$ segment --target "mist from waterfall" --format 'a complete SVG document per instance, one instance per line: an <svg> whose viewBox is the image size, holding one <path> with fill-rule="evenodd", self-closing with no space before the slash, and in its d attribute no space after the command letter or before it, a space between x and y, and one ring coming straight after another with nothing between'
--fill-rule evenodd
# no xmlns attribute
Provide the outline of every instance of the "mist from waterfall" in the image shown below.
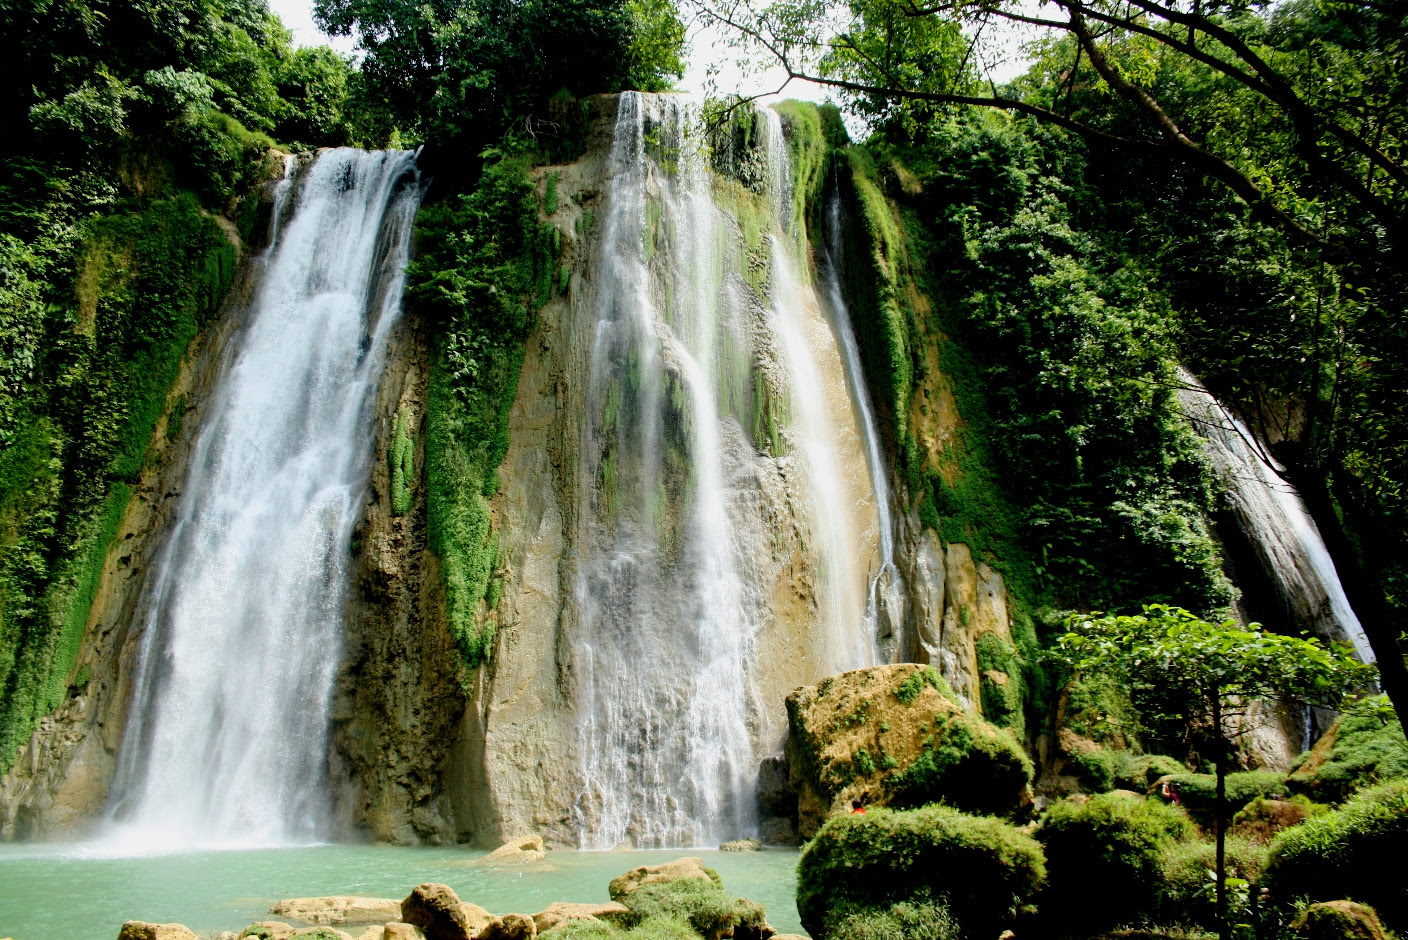
<svg viewBox="0 0 1408 940"><path fill-rule="evenodd" d="M195 440L176 518L143 592L141 657L112 795L108 845L130 851L304 843L327 839L333 824L327 774L330 704L342 642L352 527L364 496L372 453L371 405L384 364L388 333L398 318L411 229L421 192L413 153L367 152L346 148L323 152L297 182L285 180L274 208L273 237L246 320L234 336Z"/></svg>
<svg viewBox="0 0 1408 940"><path fill-rule="evenodd" d="M624 93L620 99L605 192L606 208L596 255L589 369L578 484L583 503L576 533L574 668L576 672L580 790L574 805L581 844L589 848L706 845L756 832L755 786L763 746L756 678L759 639L770 615L767 575L748 559L768 530L749 488L763 460L802 495L795 504L815 538L815 588L827 673L873 663L873 644L862 636L866 569L852 520L862 509L837 464L835 423L850 424L830 403L846 401L844 371L814 296L797 279L781 238L772 239L762 288L742 261L740 225L723 209L696 108L683 96ZM770 207L775 237L789 228L790 174L776 114L762 111L768 130L753 190ZM763 374L787 389L779 454L760 454L756 438ZM865 487L863 455L853 447Z"/></svg>
<svg viewBox="0 0 1408 940"><path fill-rule="evenodd" d="M1350 644L1362 662L1374 662L1374 655L1361 624L1349 602L1321 534L1297 491L1281 475L1284 470L1264 448L1258 446L1250 429L1185 370L1180 372L1179 400L1185 414L1205 440L1207 451L1220 478L1224 481L1234 515L1279 594L1290 624L1328 640Z"/></svg>

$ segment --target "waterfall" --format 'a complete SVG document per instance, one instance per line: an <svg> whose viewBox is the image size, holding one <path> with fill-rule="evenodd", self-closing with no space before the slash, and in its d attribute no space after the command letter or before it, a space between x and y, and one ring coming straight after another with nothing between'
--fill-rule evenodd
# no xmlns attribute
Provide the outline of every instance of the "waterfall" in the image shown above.
<svg viewBox="0 0 1408 940"><path fill-rule="evenodd" d="M332 828L327 770L330 700L341 649L352 527L364 495L371 456L371 403L384 363L388 333L397 319L412 222L421 195L413 153L337 149L321 154L299 181L282 183L274 214L274 235L244 324L235 336L198 432L173 525L144 589L141 657L111 801L112 843L142 851L189 846L267 845L325 839Z"/></svg>
<svg viewBox="0 0 1408 940"><path fill-rule="evenodd" d="M1326 639L1350 644L1361 661L1370 662L1375 658L1362 627L1345 594L1325 543L1298 492L1280 476L1283 469L1265 450L1254 446L1255 439L1249 428L1187 372L1180 369L1180 379L1185 387L1178 392L1183 412L1205 440L1207 452L1226 488L1234 515L1279 594L1291 624Z"/></svg>
<svg viewBox="0 0 1408 940"><path fill-rule="evenodd" d="M871 645L863 640L864 551L850 524L870 494L855 496L856 482L838 468L837 396L846 403L843 370L817 303L806 304L780 237L747 258L739 223L716 201L733 191L712 173L696 109L682 96L626 93L620 99L605 190L606 208L596 253L585 398L578 478L573 595L579 789L576 822L584 847L704 845L753 833L758 820L754 794L760 757L776 743L760 740L763 704L756 696L760 635L769 624L772 586L755 560L759 545L772 542L757 479L779 480L815 538L815 578L826 673L872 662ZM790 179L776 114L764 112L770 130L752 192L768 206L776 236L788 228ZM763 384L785 385L787 401L771 448L757 443ZM852 440L855 459L842 464L865 466L862 449Z"/></svg>
<svg viewBox="0 0 1408 940"><path fill-rule="evenodd" d="M866 619L877 638L893 634L893 625L903 622L903 586L894 558L894 531L883 450L865 377L852 321L841 287L843 252L844 206L834 178L826 195L822 257L818 272L833 320L833 329L839 340L844 365L863 433L872 486L875 494L880 550L880 566L871 580L867 603Z"/></svg>

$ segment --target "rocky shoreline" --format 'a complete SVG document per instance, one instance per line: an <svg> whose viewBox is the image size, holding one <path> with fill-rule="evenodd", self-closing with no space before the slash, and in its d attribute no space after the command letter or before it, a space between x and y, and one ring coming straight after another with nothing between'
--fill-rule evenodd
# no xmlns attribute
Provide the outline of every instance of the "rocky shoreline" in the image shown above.
<svg viewBox="0 0 1408 940"><path fill-rule="evenodd" d="M556 902L535 913L507 913L495 916L481 906L463 901L444 883L417 884L403 900L350 895L285 899L270 907L275 918L250 924L239 932L227 931L212 935L211 940L516 940L529 940L553 932L556 940L607 938L651 925L683 938L693 934L708 940L806 940L798 935L779 934L767 923L762 905L727 894L717 873L695 857L683 857L665 864L636 867L609 882L611 901L603 903ZM201 936L182 924L129 921L122 925L117 940L202 940ZM526 865L541 861L546 852L537 836L514 840L477 862L481 865L500 866Z"/></svg>

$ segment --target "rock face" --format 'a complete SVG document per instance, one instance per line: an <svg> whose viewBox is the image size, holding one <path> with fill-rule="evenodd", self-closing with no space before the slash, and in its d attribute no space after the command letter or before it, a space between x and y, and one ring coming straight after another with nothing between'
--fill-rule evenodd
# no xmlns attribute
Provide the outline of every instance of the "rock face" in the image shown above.
<svg viewBox="0 0 1408 940"><path fill-rule="evenodd" d="M476 905L462 903L453 890L444 884L426 883L415 887L409 896L401 902L401 921L420 929L428 940L473 940L494 918Z"/></svg>
<svg viewBox="0 0 1408 940"><path fill-rule="evenodd" d="M240 325L258 279L252 265L241 265L227 298L211 324L193 340L167 398L166 412L157 424L138 479L108 553L85 628L67 700L57 712L44 718L13 766L0 780L0 841L79 837L102 811L116 769L117 753L125 729L131 686L137 670L142 624L138 612L145 571L161 548L186 476L186 467L195 433L214 387L229 340ZM184 408L176 427L168 427L177 408Z"/></svg>
<svg viewBox="0 0 1408 940"><path fill-rule="evenodd" d="M1014 813L1030 801L1031 763L1011 733L969 712L931 666L901 664L848 672L794 692L786 699L791 731L787 744L792 786L797 794L799 832L809 839L828 817L850 811L854 800L870 805L916 805L941 800L959 808L978 813Z"/></svg>
<svg viewBox="0 0 1408 940"><path fill-rule="evenodd" d="M174 923L160 924L135 921L128 921L122 926L117 940L198 940L196 935L183 925Z"/></svg>
<svg viewBox="0 0 1408 940"><path fill-rule="evenodd" d="M270 909L270 914L319 925L356 925L379 924L399 919L401 915L401 905L397 900L355 896L329 896L324 897L289 899L280 901Z"/></svg>
<svg viewBox="0 0 1408 940"><path fill-rule="evenodd" d="M530 835L509 842L475 862L476 866L491 867L507 867L523 865L536 864L546 859L546 852L542 838L536 835Z"/></svg>

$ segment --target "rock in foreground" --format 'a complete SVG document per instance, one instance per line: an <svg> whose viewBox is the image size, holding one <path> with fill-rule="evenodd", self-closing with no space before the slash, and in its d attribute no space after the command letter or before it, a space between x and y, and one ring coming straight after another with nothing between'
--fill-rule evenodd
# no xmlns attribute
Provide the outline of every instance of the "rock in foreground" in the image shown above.
<svg viewBox="0 0 1408 940"><path fill-rule="evenodd" d="M453 890L444 884L424 883L416 887L400 904L401 921L419 928L428 940L474 940L494 918L482 908L472 904L462 903Z"/></svg>
<svg viewBox="0 0 1408 940"><path fill-rule="evenodd" d="M629 909L624 905L614 901L601 904L555 903L532 917L537 931L540 934L570 921L602 922L610 923L629 913Z"/></svg>
<svg viewBox="0 0 1408 940"><path fill-rule="evenodd" d="M667 883L684 880L696 880L718 885L717 877L696 857L685 857L661 865L643 866L631 870L611 881L609 887L610 896L614 901L621 902L639 888L649 884Z"/></svg>
<svg viewBox="0 0 1408 940"><path fill-rule="evenodd" d="M318 925L363 925L380 924L401 919L401 906L398 900L355 896L330 896L323 897L288 899L280 901L269 910L271 914Z"/></svg>
<svg viewBox="0 0 1408 940"><path fill-rule="evenodd" d="M122 926L117 940L198 940L195 934L183 925L174 923L161 924L136 921L128 921Z"/></svg>

